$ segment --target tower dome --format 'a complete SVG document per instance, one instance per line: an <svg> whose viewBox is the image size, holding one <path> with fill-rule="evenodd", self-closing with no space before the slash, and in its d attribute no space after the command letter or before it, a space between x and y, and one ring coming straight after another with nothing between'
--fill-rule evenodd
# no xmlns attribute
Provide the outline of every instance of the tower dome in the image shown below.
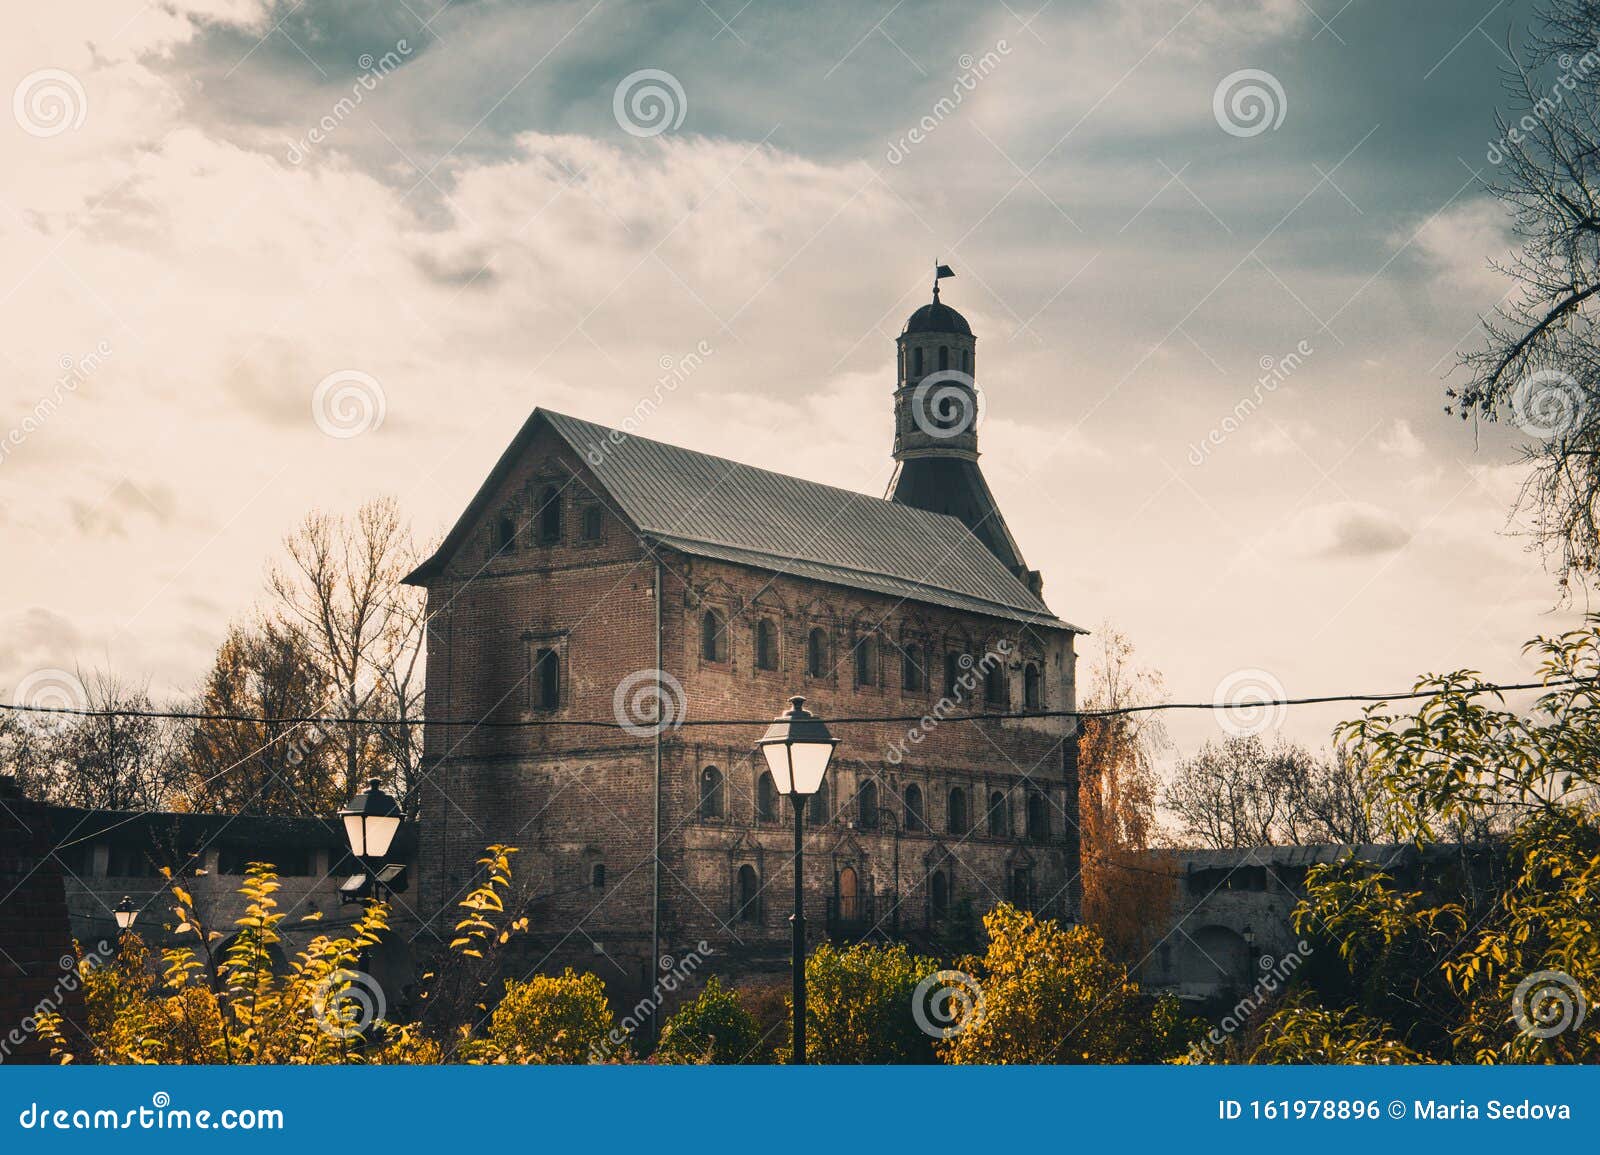
<svg viewBox="0 0 1600 1155"><path fill-rule="evenodd" d="M922 306L911 314L902 331L902 336L923 333L938 333L953 334L972 337L971 327L962 314L955 309L939 302L936 287L934 302Z"/></svg>

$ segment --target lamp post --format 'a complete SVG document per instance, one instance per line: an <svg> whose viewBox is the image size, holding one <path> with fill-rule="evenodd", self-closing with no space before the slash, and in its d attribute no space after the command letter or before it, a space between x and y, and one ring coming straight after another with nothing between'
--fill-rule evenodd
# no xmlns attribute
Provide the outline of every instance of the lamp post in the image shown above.
<svg viewBox="0 0 1600 1155"><path fill-rule="evenodd" d="M119 930L124 933L130 932L137 919L139 911L130 896L125 895L113 911L114 917Z"/></svg>
<svg viewBox="0 0 1600 1155"><path fill-rule="evenodd" d="M803 824L806 801L819 790L838 742L819 718L804 709L804 696L791 697L791 708L776 718L758 744L766 760L778 794L789 796L794 816L794 892L792 964L793 974L793 1065L806 1063L805 1016L805 939L803 879Z"/></svg>
<svg viewBox="0 0 1600 1155"><path fill-rule="evenodd" d="M365 791L357 792L339 813L352 855L366 867L372 886L372 896L375 901L381 898L380 867L402 822L403 812L396 800L381 789L378 778L369 778Z"/></svg>

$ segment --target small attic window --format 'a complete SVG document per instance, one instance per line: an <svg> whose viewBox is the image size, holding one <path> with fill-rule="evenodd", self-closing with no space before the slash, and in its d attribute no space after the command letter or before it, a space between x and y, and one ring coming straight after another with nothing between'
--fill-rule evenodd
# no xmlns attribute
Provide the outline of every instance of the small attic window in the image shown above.
<svg viewBox="0 0 1600 1155"><path fill-rule="evenodd" d="M496 527L496 552L501 553L506 553L514 551L516 547L516 525L515 518L508 513L501 515L498 519Z"/></svg>
<svg viewBox="0 0 1600 1155"><path fill-rule="evenodd" d="M603 533L603 511L601 506L597 504L586 506L582 515L582 537L584 541L593 542L601 540Z"/></svg>

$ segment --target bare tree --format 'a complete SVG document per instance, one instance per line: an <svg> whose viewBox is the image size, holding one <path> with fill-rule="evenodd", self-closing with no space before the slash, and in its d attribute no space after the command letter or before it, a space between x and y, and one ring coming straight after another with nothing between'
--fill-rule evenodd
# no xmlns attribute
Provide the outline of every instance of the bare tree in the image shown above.
<svg viewBox="0 0 1600 1155"><path fill-rule="evenodd" d="M343 717L374 720L385 725L353 723L335 727L347 791L372 774L380 777L408 796L415 786L420 753L420 728L406 723L421 716L423 691L422 638L425 621L423 593L400 583L419 560L412 534L393 499L381 499L362 505L353 518L314 512L284 541L288 562L271 568L268 585L284 622L302 636L324 671L330 686L332 711Z"/></svg>
<svg viewBox="0 0 1600 1155"><path fill-rule="evenodd" d="M1596 310L1600 305L1600 0L1551 0L1536 11L1536 26L1504 72L1510 110L1496 117L1500 135L1489 151L1496 168L1489 189L1510 211L1521 251L1508 263L1495 265L1514 281L1513 293L1486 321L1483 345L1461 357L1469 380L1448 392L1451 411L1490 421L1508 414L1535 442L1526 452L1532 466L1517 506L1529 515L1535 543L1553 560L1564 586L1575 576L1587 580L1600 560L1600 526L1594 509L1600 486L1600 365Z"/></svg>
<svg viewBox="0 0 1600 1155"><path fill-rule="evenodd" d="M57 724L23 728L32 731L23 740L34 748L33 766L47 784L43 795L63 804L110 810L158 810L170 804L173 789L181 774L181 758L175 725L168 720L139 715L155 710L146 685L132 685L105 671L77 672L85 693L85 708L99 712L93 716L72 717Z"/></svg>

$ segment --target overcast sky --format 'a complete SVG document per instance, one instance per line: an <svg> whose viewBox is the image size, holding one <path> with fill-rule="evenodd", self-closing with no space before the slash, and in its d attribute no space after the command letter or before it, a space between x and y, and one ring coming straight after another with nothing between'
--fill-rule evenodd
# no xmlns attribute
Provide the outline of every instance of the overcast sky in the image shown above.
<svg viewBox="0 0 1600 1155"><path fill-rule="evenodd" d="M894 339L940 258L957 270L945 293L978 333L982 465L1053 610L1070 621L1127 632L1177 700L1211 700L1220 684L1267 684L1297 695L1404 689L1417 673L1470 666L1507 679L1527 672L1520 643L1564 624L1553 581L1507 527L1519 475L1517 430L1469 427L1441 412L1446 375L1506 286L1485 264L1507 246L1504 218L1483 192L1506 40L1528 16L1509 0L1121 0L1038 3L512 2L177 0L24 5L8 16L0 69L13 114L0 120L0 692L49 667L112 667L166 697L194 689L230 619L250 607L281 536L310 508L350 509L368 495L395 494L427 537L444 532L535 404L618 425L671 363L703 345L712 352L650 420L644 435L878 495L889 476ZM313 405L328 378L382 404L382 422ZM1284 732L1318 745L1345 709L1294 711ZM1170 727L1183 748L1220 733L1206 715L1178 715Z"/></svg>

